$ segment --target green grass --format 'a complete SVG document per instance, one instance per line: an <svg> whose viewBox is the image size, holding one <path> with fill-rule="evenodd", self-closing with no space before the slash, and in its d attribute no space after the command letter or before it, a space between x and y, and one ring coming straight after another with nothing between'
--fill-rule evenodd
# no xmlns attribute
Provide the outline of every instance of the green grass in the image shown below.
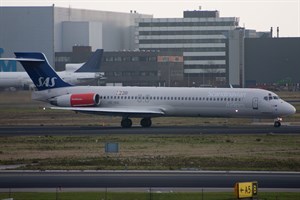
<svg viewBox="0 0 300 200"><path fill-rule="evenodd" d="M216 193L210 192L198 193L144 193L134 193L130 192L126 193L121 192L121 193L116 192L114 193L109 192L106 194L103 192L80 192L59 192L57 195L55 192L51 193L46 192L44 193L23 193L11 193L10 197L16 200L53 200L57 199L62 200L108 200L161 200L234 200L235 198L233 193L228 192L224 192ZM294 193L286 193L280 192L276 193L268 192L259 193L258 198L261 200L293 200L300 199L300 192ZM9 194L7 193L0 193L0 198L8 198Z"/></svg>
<svg viewBox="0 0 300 200"><path fill-rule="evenodd" d="M0 137L0 164L4 165L15 164L27 164L18 169L46 170L49 169L67 169L90 170L95 169L99 170L104 169L151 169L172 170L186 168L193 168L205 170L261 170L284 171L300 171L300 135L274 135L270 134L262 135L214 135L204 134L192 135L188 134L178 135L139 135L112 135L90 136L22 136ZM104 147L106 142L118 142L120 146L120 152L117 154L105 154Z"/></svg>

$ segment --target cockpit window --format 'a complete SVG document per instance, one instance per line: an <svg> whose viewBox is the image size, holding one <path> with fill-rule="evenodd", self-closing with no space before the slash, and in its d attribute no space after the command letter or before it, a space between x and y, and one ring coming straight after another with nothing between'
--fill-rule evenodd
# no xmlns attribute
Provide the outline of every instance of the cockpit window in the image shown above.
<svg viewBox="0 0 300 200"><path fill-rule="evenodd" d="M277 96L272 96L268 95L270 96L266 96L265 95L264 100L268 101L274 99L274 100L278 100L280 98Z"/></svg>

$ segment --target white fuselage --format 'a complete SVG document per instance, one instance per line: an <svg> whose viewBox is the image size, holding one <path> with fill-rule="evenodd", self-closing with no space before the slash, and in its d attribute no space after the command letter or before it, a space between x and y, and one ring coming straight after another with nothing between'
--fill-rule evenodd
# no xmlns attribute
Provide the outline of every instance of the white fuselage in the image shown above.
<svg viewBox="0 0 300 200"><path fill-rule="evenodd" d="M113 87L75 86L76 87L59 88L42 91L38 91L33 94L33 99L43 101L47 101L51 98L67 94L96 93L100 95L100 105L97 107L106 108L118 108L127 109L130 111L138 110L142 108L150 110L158 109L164 112L164 116L178 116L201 117L246 117L269 118L281 117L295 113L295 108L291 105L280 98L272 92L260 89L226 88L178 88L156 87ZM125 117L141 117L132 113L125 115ZM109 115L120 115L124 117L123 114L113 113Z"/></svg>

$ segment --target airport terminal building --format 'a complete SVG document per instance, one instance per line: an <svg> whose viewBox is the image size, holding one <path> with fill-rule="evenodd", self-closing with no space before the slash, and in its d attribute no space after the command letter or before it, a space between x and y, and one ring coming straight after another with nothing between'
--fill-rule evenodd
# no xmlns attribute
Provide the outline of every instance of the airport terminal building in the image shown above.
<svg viewBox="0 0 300 200"><path fill-rule="evenodd" d="M0 57L14 57L13 51L40 51L45 53L49 62L58 71L65 70L65 63L78 63L86 61L90 54L97 49L104 49L104 56L102 62L102 68L107 77L107 84L135 86L186 86L190 87L209 86L228 86L229 84L240 87L255 87L265 83L269 84L287 81L298 84L300 80L298 75L300 59L297 55L299 51L299 38L272 38L272 32L258 32L239 27L239 17L220 17L219 11L209 11L203 10L183 11L183 18L155 18L151 15L140 14L135 11L125 13L67 8L50 6L46 7L0 7ZM13 61L6 62L0 61L0 71L24 70Z"/></svg>
<svg viewBox="0 0 300 200"><path fill-rule="evenodd" d="M99 48L105 49L105 51L132 50L136 49L134 40L135 24L136 18L152 18L152 15L145 15L134 12L125 13L101 11L56 7L54 5L46 7L0 7L0 39L1 57L14 57L13 51L41 51L46 54L50 64L54 65L54 52L71 52L73 46L91 46L93 51Z"/></svg>
<svg viewBox="0 0 300 200"><path fill-rule="evenodd" d="M139 49L144 50L177 51L182 51L184 58L184 76L192 82L197 82L196 85L223 85L227 83L228 61L228 41L226 36L228 32L237 28L238 26L238 18L232 17L219 17L219 11L206 11L198 10L196 11L184 11L183 18L138 18L138 23L136 36Z"/></svg>

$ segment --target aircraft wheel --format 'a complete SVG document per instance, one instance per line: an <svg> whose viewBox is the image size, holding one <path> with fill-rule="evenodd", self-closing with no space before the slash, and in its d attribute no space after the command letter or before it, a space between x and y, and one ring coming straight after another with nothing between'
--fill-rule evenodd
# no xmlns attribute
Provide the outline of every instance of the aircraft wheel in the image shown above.
<svg viewBox="0 0 300 200"><path fill-rule="evenodd" d="M140 123L142 127L150 127L152 124L151 118L143 118Z"/></svg>
<svg viewBox="0 0 300 200"><path fill-rule="evenodd" d="M121 123L122 128L130 128L132 125L132 120L128 118L126 118L122 120Z"/></svg>
<svg viewBox="0 0 300 200"><path fill-rule="evenodd" d="M281 122L279 121L275 121L274 123L274 127L280 127L281 126Z"/></svg>

